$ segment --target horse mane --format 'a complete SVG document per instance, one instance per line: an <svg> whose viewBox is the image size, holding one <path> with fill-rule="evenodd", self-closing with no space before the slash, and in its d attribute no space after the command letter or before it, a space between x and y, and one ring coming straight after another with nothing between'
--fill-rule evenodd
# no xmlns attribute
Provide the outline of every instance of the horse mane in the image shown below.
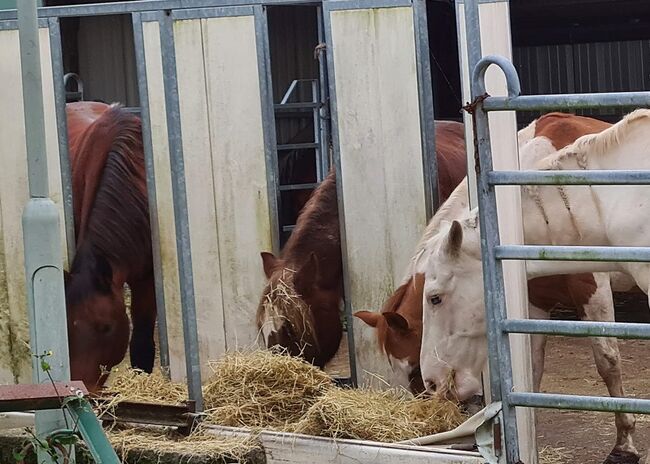
<svg viewBox="0 0 650 464"><path fill-rule="evenodd" d="M579 166L584 169L587 165L588 156L601 156L614 146L620 144L630 133L634 124L640 121L650 117L650 110L646 109L637 109L627 115L617 123L605 129L598 133L585 135L578 138L571 144L541 160L537 164L536 168L540 170L556 170L561 169L561 162L571 157L575 157Z"/></svg>
<svg viewBox="0 0 650 464"><path fill-rule="evenodd" d="M314 191L300 213L293 231L282 251L281 256L284 261L291 260L296 257L302 255L308 256L309 251L319 249L318 243L322 245L318 232L324 230L324 225L333 224L338 228L338 209L336 185L335 171L333 167L322 182ZM331 216L335 216L336 220L332 220Z"/></svg>
<svg viewBox="0 0 650 464"><path fill-rule="evenodd" d="M436 212L429 222L415 249L415 253L410 261L407 273L403 282L408 282L417 271L423 255L428 248L429 241L438 234L442 222L457 218L457 208L458 204L467 201L468 193L467 177L465 177L448 198Z"/></svg>
<svg viewBox="0 0 650 464"><path fill-rule="evenodd" d="M75 203L75 226L77 238L77 251L72 267L72 274L78 272L80 266L89 265L96 261L98 256L108 261L110 267L116 268L133 267L145 272L151 253L150 227L147 198L141 123L139 118L114 103L82 133L72 158L72 184ZM96 257L90 260L89 255Z"/></svg>

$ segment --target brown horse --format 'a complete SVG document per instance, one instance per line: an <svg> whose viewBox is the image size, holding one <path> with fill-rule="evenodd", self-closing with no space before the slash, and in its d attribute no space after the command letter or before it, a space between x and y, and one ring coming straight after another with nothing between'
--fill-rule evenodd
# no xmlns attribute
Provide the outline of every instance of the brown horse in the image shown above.
<svg viewBox="0 0 650 464"><path fill-rule="evenodd" d="M140 119L116 105L91 102L70 103L66 106L75 222L76 250L70 273L66 275L66 295L72 379L84 381L88 388L94 390L101 386L106 376L104 371L121 362L129 344L129 321L126 313L123 292L124 283L128 284L132 292L131 317L133 328L130 344L131 365L151 373L154 359L154 344L153 335L156 313L151 239L141 125Z"/></svg>
<svg viewBox="0 0 650 464"><path fill-rule="evenodd" d="M343 293L343 278L335 174L331 170L327 177L314 193L301 212L294 230L278 258L267 252L261 252L264 269L268 282L263 292L257 314L257 324L263 335L266 347L280 346L293 355L299 356L322 368L337 352L342 335L342 327L340 309ZM463 124L446 121L435 121L440 202L444 201L466 173Z"/></svg>

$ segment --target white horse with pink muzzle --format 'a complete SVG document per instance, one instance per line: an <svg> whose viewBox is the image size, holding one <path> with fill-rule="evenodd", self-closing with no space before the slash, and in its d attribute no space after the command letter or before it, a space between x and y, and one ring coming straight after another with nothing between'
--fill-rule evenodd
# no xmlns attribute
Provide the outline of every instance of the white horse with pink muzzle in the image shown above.
<svg viewBox="0 0 650 464"><path fill-rule="evenodd" d="M478 211L464 212L457 220L440 224L439 232L427 244L423 301L423 337L420 362L424 383L431 390L444 391L461 401L481 393L481 373L487 361L487 346ZM538 186L522 187L522 209L526 244L613 246L650 246L650 186L600 186ZM615 125L598 134L581 137L573 144L544 158L534 168L549 170L569 170L586 169L595 170L650 169L650 110L637 110ZM611 301L609 271L627 274L647 295L650 284L650 263L532 261L527 263L528 277L595 272L599 293L594 296L603 301ZM616 443L619 450L637 453L630 443ZM617 414L617 424L626 417Z"/></svg>

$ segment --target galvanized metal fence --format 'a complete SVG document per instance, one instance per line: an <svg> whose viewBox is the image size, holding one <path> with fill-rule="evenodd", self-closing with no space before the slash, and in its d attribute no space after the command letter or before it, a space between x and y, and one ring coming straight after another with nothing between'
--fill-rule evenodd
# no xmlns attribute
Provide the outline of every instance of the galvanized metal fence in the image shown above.
<svg viewBox="0 0 650 464"><path fill-rule="evenodd" d="M520 84L516 70L510 61L500 56L487 56L477 61L480 56L480 28L478 18L479 0L466 0L468 49L473 70L471 81L475 146L478 152L478 196L484 279L487 330L489 347L490 383L492 400L502 402L502 428L505 444L505 455L500 456L500 461L514 464L520 462L520 458L515 407L528 407L650 414L650 399L616 398L513 391L513 375L509 337L512 333L650 339L650 325L608 322L513 320L507 317L502 264L503 260L617 261L622 262L650 262L650 247L529 246L500 244L496 197L496 186L505 185L650 185L650 171L609 170L593 171L493 171L488 114L495 111L568 110L587 108L599 108L650 107L650 92L547 95L520 95ZM493 97L486 93L485 72L492 65L498 66L506 77L508 92L506 97Z"/></svg>

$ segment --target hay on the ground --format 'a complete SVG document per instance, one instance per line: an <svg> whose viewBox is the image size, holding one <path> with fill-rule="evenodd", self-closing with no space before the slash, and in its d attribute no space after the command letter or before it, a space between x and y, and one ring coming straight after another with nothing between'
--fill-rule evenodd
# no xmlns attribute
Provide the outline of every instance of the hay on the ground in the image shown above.
<svg viewBox="0 0 650 464"><path fill-rule="evenodd" d="M465 418L454 403L434 398L412 398L408 393L397 390L378 391L367 389L344 389L338 388L327 391L309 410L302 420L295 425L292 432L336 438L347 438L386 442L396 442L450 430L460 424Z"/></svg>
<svg viewBox="0 0 650 464"><path fill-rule="evenodd" d="M562 464L573 461L571 456L564 447L557 448L549 446L544 446L539 452L539 464Z"/></svg>
<svg viewBox="0 0 650 464"><path fill-rule="evenodd" d="M123 462L127 462L126 458L135 459L143 459L149 462L161 461L163 456L167 455L171 462L185 463L194 462L213 462L217 460L233 460L240 462L246 455L259 446L254 439L247 437L224 437L203 433L199 431L187 437L181 435L171 430L163 431L153 430L145 428L127 428L122 430L111 430L108 434L109 439Z"/></svg>
<svg viewBox="0 0 650 464"><path fill-rule="evenodd" d="M204 402L208 416L207 422L219 425L277 429L285 427L288 423L297 422L324 392L333 387L332 379L323 371L300 359L264 350L258 350L249 352L236 352L225 355L221 360L209 364L214 373L204 388Z"/></svg>

